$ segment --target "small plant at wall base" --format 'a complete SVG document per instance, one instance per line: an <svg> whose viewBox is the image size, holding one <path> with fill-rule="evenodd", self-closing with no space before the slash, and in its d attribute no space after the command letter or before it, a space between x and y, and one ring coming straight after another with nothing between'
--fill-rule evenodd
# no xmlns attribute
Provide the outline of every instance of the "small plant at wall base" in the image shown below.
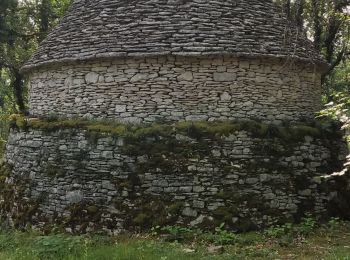
<svg viewBox="0 0 350 260"><path fill-rule="evenodd" d="M236 243L238 241L239 237L238 235L232 232L225 230L225 223L222 223L220 226L215 228L215 232L211 234L207 237L209 241L217 245L227 245Z"/></svg>
<svg viewBox="0 0 350 260"><path fill-rule="evenodd" d="M283 225L278 225L265 230L264 234L268 237L275 238L280 238L285 236L292 237L307 236L311 235L317 226L317 222L316 221L312 216L307 214L302 220L300 224L297 224L287 223Z"/></svg>

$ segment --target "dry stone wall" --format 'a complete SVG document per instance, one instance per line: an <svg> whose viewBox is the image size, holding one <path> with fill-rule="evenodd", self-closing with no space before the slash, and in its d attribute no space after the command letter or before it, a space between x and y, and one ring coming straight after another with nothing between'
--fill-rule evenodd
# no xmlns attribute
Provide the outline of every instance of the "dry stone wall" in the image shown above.
<svg viewBox="0 0 350 260"><path fill-rule="evenodd" d="M342 163L338 156L343 147L339 139L325 139L308 136L301 136L299 141L288 143L284 140L272 137L260 138L247 131L238 131L226 136L200 136L177 134L170 136L150 136L135 140L71 129L49 131L28 129L27 131L19 130L12 130L7 146L6 161L12 170L6 181L7 185L13 185L14 189L6 200L12 206L6 207L1 203L1 214L9 216L15 223L24 225L28 223L38 226L53 224L64 227L67 231L82 232L102 229L112 233L167 224L182 224L207 228L216 226L223 222L230 228L238 230L248 230L282 222L298 220L306 212L311 212L319 216L325 216L331 200L337 197L337 192L322 181L321 176L329 174L341 168ZM21 192L19 198L12 198L19 188Z"/></svg>
<svg viewBox="0 0 350 260"><path fill-rule="evenodd" d="M198 58L169 56L154 58L119 58L108 61L97 61L81 62L77 64L64 64L58 67L44 68L32 72L29 78L30 84L30 113L35 116L57 114L62 116L92 118L107 118L130 122L142 122L190 120L212 120L245 119L252 118L277 123L283 120L294 121L304 118L313 118L314 114L320 107L320 73L314 66L301 63L295 64L291 61L272 59L256 59L225 57L208 57Z"/></svg>

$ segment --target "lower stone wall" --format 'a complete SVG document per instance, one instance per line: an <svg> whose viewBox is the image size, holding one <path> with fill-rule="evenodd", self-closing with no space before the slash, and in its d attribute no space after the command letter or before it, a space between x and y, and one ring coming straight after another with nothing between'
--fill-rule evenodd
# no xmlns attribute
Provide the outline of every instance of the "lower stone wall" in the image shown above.
<svg viewBox="0 0 350 260"><path fill-rule="evenodd" d="M56 225L70 232L87 232L95 230L103 230L114 233L124 230L137 230L158 225L179 224L210 228L217 226L224 222L227 228L242 231L254 229L283 222L298 221L307 211L324 218L329 215L329 203L337 197L337 192L320 177L341 169L343 160L337 156L345 149L339 135L325 137L314 129L304 127L295 132L298 136L291 137L286 134L284 138L270 130L262 137L257 130L231 130L223 134L215 134L215 126L211 127L209 132L193 125L185 129L163 133L159 131L148 132L146 128L143 134L133 138L129 136L120 137L81 129L67 129L47 130L30 128L24 130L12 129L7 146L6 160L7 170L2 169L1 186L1 214L18 227L30 224L43 228L47 226Z"/></svg>

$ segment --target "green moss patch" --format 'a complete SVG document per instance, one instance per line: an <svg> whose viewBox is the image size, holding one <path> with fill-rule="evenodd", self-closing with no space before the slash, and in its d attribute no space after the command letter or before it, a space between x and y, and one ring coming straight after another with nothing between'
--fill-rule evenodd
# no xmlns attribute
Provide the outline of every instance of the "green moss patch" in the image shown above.
<svg viewBox="0 0 350 260"><path fill-rule="evenodd" d="M299 124L277 125L267 124L256 121L222 121L210 122L204 121L188 122L166 123L140 124L123 124L115 121L107 120L87 120L76 118L28 118L21 115L11 115L10 120L12 128L26 129L30 128L48 131L54 131L64 129L81 129L86 130L92 133L109 134L115 136L138 140L150 137L163 137L172 136L179 134L190 137L194 139L211 138L219 138L233 134L238 131L245 131L258 138L277 138L291 143L303 140L307 136L318 138L341 137L340 125L337 122L328 120L317 120L307 123Z"/></svg>

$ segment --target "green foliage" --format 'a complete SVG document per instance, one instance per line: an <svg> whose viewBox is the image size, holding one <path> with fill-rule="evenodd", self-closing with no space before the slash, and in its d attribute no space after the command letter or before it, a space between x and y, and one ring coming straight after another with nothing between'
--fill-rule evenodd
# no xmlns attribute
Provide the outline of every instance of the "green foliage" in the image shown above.
<svg viewBox="0 0 350 260"><path fill-rule="evenodd" d="M265 235L268 237L274 238L278 238L283 236L287 233L289 233L292 225L290 224L285 224L283 225L277 225L266 230L265 231Z"/></svg>
<svg viewBox="0 0 350 260"><path fill-rule="evenodd" d="M274 238L291 238L299 236L309 236L314 231L317 226L317 223L315 219L309 215L306 215L302 220L300 224L296 224L288 223L282 225L278 225L265 230L264 233L267 237Z"/></svg>
<svg viewBox="0 0 350 260"><path fill-rule="evenodd" d="M350 59L348 58L339 64L339 66L328 76L327 80L324 85L324 89L326 90L325 95L325 102L329 102L333 99L332 97L338 93L344 93L342 94L350 93Z"/></svg>
<svg viewBox="0 0 350 260"><path fill-rule="evenodd" d="M143 260L153 260L157 259L172 260L182 259L187 260L221 260L244 259L304 259L306 255L308 259L348 259L350 252L348 245L350 237L350 223L340 221L333 218L330 222L312 230L307 237L301 238L296 236L289 240L277 239L255 232L241 234L223 233L223 226L217 228L214 233L208 233L200 230L181 227L157 227L153 235L148 234L122 235L115 237L109 237L93 235L73 236L55 233L46 235L30 232L25 233L7 229L0 229L0 259L13 260L107 260L113 259L124 260L138 259ZM179 236L187 235L187 240L171 242L164 242L164 234L170 233ZM304 220L308 228L313 225L310 220ZM212 239L210 235L220 235L219 239ZM216 247L218 251L209 251ZM288 230L294 229L289 225ZM212 246L223 244L223 246Z"/></svg>
<svg viewBox="0 0 350 260"><path fill-rule="evenodd" d="M4 151L4 149L6 142L9 130L9 122L8 118L12 111L11 106L13 103L12 97L12 93L9 88L6 87L6 81L0 77L0 158L1 158Z"/></svg>
<svg viewBox="0 0 350 260"><path fill-rule="evenodd" d="M52 27L56 24L73 0L52 0L32 1L2 0L0 3L0 106L2 110L11 110L12 112L19 111L24 112L27 104L27 89L25 79L20 73L20 69L23 63L30 58L33 53Z"/></svg>
<svg viewBox="0 0 350 260"><path fill-rule="evenodd" d="M338 92L331 97L333 101L327 104L325 109L320 112L320 116L327 116L331 117L336 120L343 122L344 126L342 127L346 130L350 130L350 93L342 92Z"/></svg>
<svg viewBox="0 0 350 260"><path fill-rule="evenodd" d="M17 127L23 129L27 127L27 122L26 118L22 116L17 114L14 114L9 117L9 120L11 127Z"/></svg>
<svg viewBox="0 0 350 260"><path fill-rule="evenodd" d="M215 232L213 233L209 233L207 236L208 241L213 243L216 245L228 245L233 244L239 241L239 235L236 234L225 229L225 223L222 223L220 226L215 228Z"/></svg>
<svg viewBox="0 0 350 260"><path fill-rule="evenodd" d="M17 237L15 233L8 230L4 230L0 235L0 251L7 250L15 250L15 248L20 246L20 242L18 237Z"/></svg>
<svg viewBox="0 0 350 260"><path fill-rule="evenodd" d="M216 227L214 232L205 231L195 228L191 228L180 226L166 226L162 227L158 226L151 229L154 235L163 234L167 234L171 236L167 239L179 241L185 240L187 241L195 239L203 242L212 244L217 245L231 245L237 243L240 239L240 235L232 232L225 229L225 225L223 222L220 226Z"/></svg>
<svg viewBox="0 0 350 260"><path fill-rule="evenodd" d="M295 227L295 229L298 234L306 236L311 234L315 229L317 227L317 223L315 219L310 215L307 215L307 216L303 218L301 223Z"/></svg>
<svg viewBox="0 0 350 260"><path fill-rule="evenodd" d="M74 255L78 255L83 249L83 245L82 241L83 237L69 237L59 234L58 235L40 236L35 238L32 249L33 253L40 259L58 259L70 254Z"/></svg>
<svg viewBox="0 0 350 260"><path fill-rule="evenodd" d="M327 226L332 230L336 230L340 227L342 223L340 219L338 218L332 218L328 221Z"/></svg>
<svg viewBox="0 0 350 260"><path fill-rule="evenodd" d="M172 235L172 236L177 237L183 234L190 233L194 233L194 231L189 228L180 226L168 226L162 227L158 226L152 230L155 230L153 231L159 230L159 232L160 232Z"/></svg>
<svg viewBox="0 0 350 260"><path fill-rule="evenodd" d="M332 97L333 101L328 104L327 104L325 109L321 111L319 117L330 117L334 119L334 120L338 120L343 123L342 129L345 131L349 149L350 151L350 93L348 92L341 92L334 94ZM347 157L347 161L345 164L345 169L341 172L345 173L350 166L350 153Z"/></svg>
<svg viewBox="0 0 350 260"><path fill-rule="evenodd" d="M1 159L3 155L5 150L6 141L2 138L0 138L0 157Z"/></svg>
<svg viewBox="0 0 350 260"><path fill-rule="evenodd" d="M283 10L287 15L294 22L307 33L308 37L313 41L315 49L322 55L324 60L331 65L324 71L323 80L323 88L324 94L327 100L335 91L341 91L345 93L349 93L349 64L350 45L349 28L350 24L349 1L345 0L337 0L333 1L323 0L273 0L281 5Z"/></svg>

